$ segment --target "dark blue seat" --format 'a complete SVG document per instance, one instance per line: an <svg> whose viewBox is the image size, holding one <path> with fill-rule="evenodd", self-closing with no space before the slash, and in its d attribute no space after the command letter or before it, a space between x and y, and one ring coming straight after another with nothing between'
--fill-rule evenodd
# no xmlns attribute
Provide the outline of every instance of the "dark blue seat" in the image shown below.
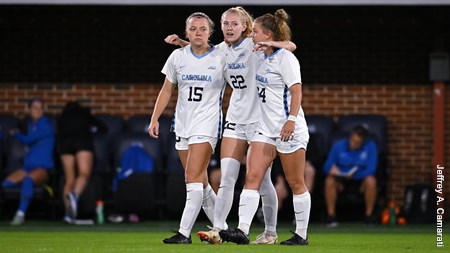
<svg viewBox="0 0 450 253"><path fill-rule="evenodd" d="M148 132L148 126L150 122L151 117L148 115L133 115L135 116L130 116L127 121L126 128L126 132L131 133L143 133L147 134Z"/></svg>
<svg viewBox="0 0 450 253"><path fill-rule="evenodd" d="M98 114L94 116L100 121L107 126L108 129L107 134L111 136L113 136L123 132L125 123L124 119L121 116L117 115Z"/></svg>
<svg viewBox="0 0 450 253"><path fill-rule="evenodd" d="M8 148L8 150L6 162L6 168L5 172L9 174L10 173L15 170L21 168L23 168L23 160L26 154L26 146L24 145L14 138L11 138L8 144L7 150Z"/></svg>
<svg viewBox="0 0 450 253"><path fill-rule="evenodd" d="M174 149L174 146L171 139L174 135L174 133L170 131L172 125L172 121L173 117L164 115L160 115L162 116L159 119L159 136L158 141L159 139L161 149L163 153L164 158L167 159L169 150ZM165 161L164 165L167 165L167 161Z"/></svg>
<svg viewBox="0 0 450 253"><path fill-rule="evenodd" d="M184 170L179 157L178 152L175 148L176 137L174 133L169 134L169 142L167 146L167 168L166 172L167 176L166 183L166 208L167 208L169 217L179 217L183 211L186 199L186 188L185 181Z"/></svg>
<svg viewBox="0 0 450 253"><path fill-rule="evenodd" d="M11 129L18 129L19 127L19 122L18 118L11 114L0 114L0 133L1 131L0 137L1 135L0 142L0 171L5 167L6 157L8 152L8 148L9 142L12 139L9 133Z"/></svg>
<svg viewBox="0 0 450 253"><path fill-rule="evenodd" d="M110 175L113 170L111 162L110 151L110 145L109 138L108 134L107 134L101 133L103 134L97 134L93 135L94 153L94 161L93 172L98 174L105 175Z"/></svg>
<svg viewBox="0 0 450 253"><path fill-rule="evenodd" d="M161 153L158 143L155 139L151 139L146 133L122 133L117 136L114 147L114 167L117 168L120 166L120 160L125 150L132 145L141 145L153 159L155 166L155 171L151 173L134 173L125 179L119 181L117 187L114 198L116 211L120 213L131 213L148 214L148 212L154 211L160 197L159 190L159 186L158 173L160 169Z"/></svg>
<svg viewBox="0 0 450 253"><path fill-rule="evenodd" d="M322 167L327 155L330 145L331 136L335 126L332 116L320 115L307 115L305 117L307 124L310 137L307 150L307 160L311 161L314 167L320 169Z"/></svg>
<svg viewBox="0 0 450 253"><path fill-rule="evenodd" d="M306 115L305 117L307 124L309 133L312 134L318 134L322 136L323 140L323 145L328 149L330 145L330 139L331 135L334 130L335 126L333 119L331 116L321 115Z"/></svg>
<svg viewBox="0 0 450 253"><path fill-rule="evenodd" d="M167 154L167 165L166 174L169 175L180 175L184 177L184 170L181 162L179 156L178 152L175 147L176 139L175 135L172 133L169 137L169 143L166 147L167 150L165 151Z"/></svg>

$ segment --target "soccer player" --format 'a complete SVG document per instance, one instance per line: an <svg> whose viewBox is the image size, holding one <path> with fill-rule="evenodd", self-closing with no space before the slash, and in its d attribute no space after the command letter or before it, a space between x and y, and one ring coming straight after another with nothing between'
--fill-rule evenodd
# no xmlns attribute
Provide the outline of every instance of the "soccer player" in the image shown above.
<svg viewBox="0 0 450 253"><path fill-rule="evenodd" d="M178 244L185 244L192 243L190 235L192 228L202 206L208 217L212 220L214 210L215 194L208 183L207 168L213 151L221 134L222 120L222 113L221 102L226 82L224 77L225 61L223 53L215 47L210 46L208 42L213 30L214 23L205 13L197 12L190 15L186 21L186 34L190 42L188 46L175 50L169 57L163 68L162 73L166 75L165 81L157 99L148 130L150 136L158 139L159 127L158 119L169 101L174 89L178 86L178 94L173 129L176 135L176 148L179 153L180 159L185 170L186 189L187 193L185 206L178 231L174 236L164 239L163 243Z"/></svg>
<svg viewBox="0 0 450 253"><path fill-rule="evenodd" d="M47 181L48 175L48 171L54 167L53 154L55 135L54 129L52 124L44 114L43 107L43 101L40 99L32 99L29 104L30 117L27 121L27 134L20 133L17 129L11 130L11 134L21 143L27 145L28 150L24 158L23 168L18 169L9 174L2 183L2 187L5 188L16 186L22 183L21 188L21 196L18 210L10 224L13 225L20 225L24 223L25 215L34 192L34 186L43 184Z"/></svg>
<svg viewBox="0 0 450 253"><path fill-rule="evenodd" d="M259 50L270 45L275 45L279 47L285 47L293 51L297 47L291 41L262 41L255 46L251 38L253 21L251 15L241 7L232 7L223 13L221 19L221 26L225 41L217 45L226 55L226 61L227 65L226 74L227 81L233 89L227 113L221 147L221 179L216 201L214 212L213 228L209 231L201 231L197 234L200 239L212 243L220 243L219 231L227 229L225 221L232 207L235 185L239 175L240 163L246 154L248 145L254 134L260 111L255 77L257 66L257 57L253 54L254 49ZM261 185L262 200L265 223L265 231L252 243L259 244L274 244L277 240L276 226L277 220L278 202L275 189L271 181L269 167ZM177 45L185 46L189 43L181 40L175 35L166 37L166 42Z"/></svg>
<svg viewBox="0 0 450 253"><path fill-rule="evenodd" d="M223 230L219 232L222 240L243 244L249 244L249 231L252 220L257 210L261 194L260 187L267 170L278 151L286 179L293 193L293 202L296 221L296 228L294 236L280 243L286 245L308 245L307 234L307 228L310 210L310 195L305 185L304 177L305 153L309 137L307 126L301 104L302 93L301 88L301 79L299 62L293 54L287 50L271 46L266 48L259 56L259 66L256 74L261 110L261 115L257 126L256 133L250 144L248 152L246 182L240 197L239 210L239 226L233 230ZM253 39L255 43L268 40L277 41L289 41L291 36L290 29L287 23L289 16L284 10L280 9L274 15L266 14L255 19L253 27Z"/></svg>

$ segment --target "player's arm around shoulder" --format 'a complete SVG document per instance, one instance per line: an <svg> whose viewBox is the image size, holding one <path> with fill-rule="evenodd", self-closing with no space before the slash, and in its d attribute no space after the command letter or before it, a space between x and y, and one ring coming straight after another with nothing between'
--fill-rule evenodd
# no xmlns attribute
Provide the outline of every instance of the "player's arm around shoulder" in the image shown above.
<svg viewBox="0 0 450 253"><path fill-rule="evenodd" d="M184 47L190 44L188 41L183 40L176 34L170 34L172 35L168 35L164 40L165 42L169 44L178 46L183 47Z"/></svg>

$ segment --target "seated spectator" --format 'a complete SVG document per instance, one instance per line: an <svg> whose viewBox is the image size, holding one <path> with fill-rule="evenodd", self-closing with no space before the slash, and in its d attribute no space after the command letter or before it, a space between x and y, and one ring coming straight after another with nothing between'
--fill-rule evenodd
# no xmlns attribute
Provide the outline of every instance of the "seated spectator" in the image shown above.
<svg viewBox="0 0 450 253"><path fill-rule="evenodd" d="M24 158L23 167L11 172L2 183L3 188L13 187L21 185L21 195L18 209L10 225L20 225L24 223L25 215L33 195L35 185L42 185L48 180L48 171L54 167L53 155L54 145L54 129L52 124L48 118L44 115L42 99L34 99L29 102L29 117L26 122L26 133L22 133L17 129L11 130L10 134L20 142L27 146L27 152Z"/></svg>
<svg viewBox="0 0 450 253"><path fill-rule="evenodd" d="M338 192L342 191L344 186L352 180L360 185L360 190L364 193L366 209L365 214L366 223L370 225L373 220L372 215L376 199L376 180L375 175L377 167L378 151L375 142L367 138L368 134L368 130L359 124L352 131L349 138L336 142L333 146L323 168L324 174L326 175L324 192L325 196L327 212L327 218L326 222L328 227L333 227L337 226L336 215L336 202Z"/></svg>
<svg viewBox="0 0 450 253"><path fill-rule="evenodd" d="M89 180L93 165L94 148L92 131L95 127L97 132L107 132L106 126L92 115L89 108L81 106L78 102L73 101L66 104L60 117L57 124L58 142L58 152L62 162L65 178L65 183L63 191L64 195L64 201L66 212L64 219L65 222L70 223L77 217L78 207L78 198L83 192Z"/></svg>

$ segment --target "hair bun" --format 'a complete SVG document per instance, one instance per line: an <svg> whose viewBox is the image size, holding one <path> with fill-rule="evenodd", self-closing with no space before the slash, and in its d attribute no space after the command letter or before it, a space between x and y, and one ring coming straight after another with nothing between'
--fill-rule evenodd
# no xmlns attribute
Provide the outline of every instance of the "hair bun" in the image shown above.
<svg viewBox="0 0 450 253"><path fill-rule="evenodd" d="M285 21L283 22L288 22L289 20L289 16L284 9L279 9L275 12L274 17L275 15L275 20L277 23L281 22Z"/></svg>

